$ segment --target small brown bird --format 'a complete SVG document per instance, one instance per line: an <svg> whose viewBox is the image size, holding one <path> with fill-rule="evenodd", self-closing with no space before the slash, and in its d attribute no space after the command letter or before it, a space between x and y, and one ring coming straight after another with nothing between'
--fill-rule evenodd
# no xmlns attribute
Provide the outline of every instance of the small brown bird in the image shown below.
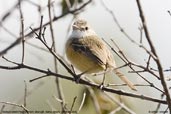
<svg viewBox="0 0 171 114"><path fill-rule="evenodd" d="M69 38L66 43L66 55L68 59L74 67L75 67L82 72L91 73L96 73L104 71L107 69L107 70L111 70L124 82L133 90L137 90L136 89L132 82L128 80L125 76L116 69L115 61L110 51L104 41L98 37L98 36L94 31L88 24L87 21L80 19L78 19L73 23L72 28L73 29L71 34Z"/></svg>

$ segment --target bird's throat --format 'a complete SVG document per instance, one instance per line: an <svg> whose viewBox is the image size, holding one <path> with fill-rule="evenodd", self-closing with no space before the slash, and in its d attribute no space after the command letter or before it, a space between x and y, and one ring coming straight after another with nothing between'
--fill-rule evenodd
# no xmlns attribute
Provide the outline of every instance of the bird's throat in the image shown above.
<svg viewBox="0 0 171 114"><path fill-rule="evenodd" d="M70 38L82 38L91 36L98 35L93 31L91 30L87 31L73 30L70 36Z"/></svg>

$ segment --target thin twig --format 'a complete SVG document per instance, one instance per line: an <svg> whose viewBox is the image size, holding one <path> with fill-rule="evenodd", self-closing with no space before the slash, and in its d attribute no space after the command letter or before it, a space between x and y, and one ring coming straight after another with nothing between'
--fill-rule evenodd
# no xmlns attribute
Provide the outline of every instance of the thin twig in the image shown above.
<svg viewBox="0 0 171 114"><path fill-rule="evenodd" d="M69 14L73 14L78 11L84 8L89 4L90 4L92 0L90 0L86 2L79 7L73 10L71 10L65 13L60 15L61 16L55 17L54 17L52 21L53 21L53 22L58 20L64 17ZM21 43L22 39L20 36L19 38L16 39L18 40L16 40L7 47L0 52L0 56L4 55L5 54L12 48ZM36 31L40 29L40 27L33 29L32 31L25 35L25 40L29 39L31 37L28 37ZM41 26L44 27L50 24L50 22L48 22L43 25ZM17 5L18 7L18 4Z"/></svg>
<svg viewBox="0 0 171 114"><path fill-rule="evenodd" d="M52 50L56 53L57 52L55 39L53 27L52 22L51 6L51 0L48 0L48 12L49 16L50 28L52 43L53 45L52 46ZM65 100L63 92L62 87L60 83L60 81L58 77L57 76L55 82L56 80L57 91L58 95L61 100L63 100L63 102L61 102L62 111L64 111L64 108ZM56 73L58 73L58 65L57 60L54 56L53 58L54 62L54 68Z"/></svg>
<svg viewBox="0 0 171 114"><path fill-rule="evenodd" d="M3 111L5 107L5 105L2 105L1 109L0 110L0 114L3 114Z"/></svg>
<svg viewBox="0 0 171 114"><path fill-rule="evenodd" d="M54 95L53 96L53 97L56 101L60 103L64 101L58 98ZM64 103L63 102L64 106L64 110L67 111L69 109L65 106L68 104Z"/></svg>
<svg viewBox="0 0 171 114"><path fill-rule="evenodd" d="M143 12L141 4L139 0L136 0L136 1L140 15L141 20L143 25L145 35L150 47L152 52L157 58L158 59L154 59L157 65L159 72L160 77L161 79L161 83L163 87L166 97L166 100L168 104L168 107L171 114L171 99L170 94L168 90L166 82L164 77L162 65L161 64L159 58L157 54L154 46L151 39L148 29L146 22L145 15L144 17L144 12Z"/></svg>
<svg viewBox="0 0 171 114"><path fill-rule="evenodd" d="M132 37L128 35L128 34L121 25L117 19L113 11L107 7L107 6L103 0L100 0L102 5L109 14L111 14L111 15L113 19L113 20L119 29L126 37L127 38L132 42L136 42L131 38Z"/></svg>
<svg viewBox="0 0 171 114"><path fill-rule="evenodd" d="M71 4L69 0L65 0L65 2L67 6L68 10L69 9L71 8Z"/></svg>
<svg viewBox="0 0 171 114"><path fill-rule="evenodd" d="M78 96L75 96L72 103L70 111L70 114L72 114L74 105L76 101L77 97Z"/></svg>
<svg viewBox="0 0 171 114"><path fill-rule="evenodd" d="M27 101L26 97L27 99L27 84L25 80L24 81L25 86L24 95L24 107L26 107Z"/></svg>
<svg viewBox="0 0 171 114"><path fill-rule="evenodd" d="M117 107L117 108L110 112L109 114L115 114L123 108L121 107Z"/></svg>
<svg viewBox="0 0 171 114"><path fill-rule="evenodd" d="M14 6L11 6L13 7L9 9L2 17L0 21L0 28L3 22L4 23L15 10L17 7L18 9L19 4L23 3L24 0L22 0L18 1Z"/></svg>
<svg viewBox="0 0 171 114"><path fill-rule="evenodd" d="M143 45L138 43L134 40L133 39L123 28L116 17L113 11L107 7L107 5L103 2L105 1L101 0L101 2L106 11L110 14L111 14L112 17L114 22L115 22L118 28L120 29L121 33L123 33L123 35L127 38L134 44L145 50L145 51L155 59L157 59L153 53L150 52L152 51L150 51Z"/></svg>
<svg viewBox="0 0 171 114"><path fill-rule="evenodd" d="M39 76L39 77L29 80L29 82L33 82L34 81L45 77L49 77L50 75L50 73L47 74L42 76Z"/></svg>
<svg viewBox="0 0 171 114"><path fill-rule="evenodd" d="M147 61L147 64L146 68L148 69L150 64L151 56L150 54Z"/></svg>
<svg viewBox="0 0 171 114"><path fill-rule="evenodd" d="M167 11L170 16L171 16L171 12L169 10Z"/></svg>
<svg viewBox="0 0 171 114"><path fill-rule="evenodd" d="M20 32L21 36L20 34L22 41L22 59L21 63L25 62L24 61L24 57L25 53L24 55L25 51L25 43L24 30L24 19L22 10L21 5L21 0L17 0L19 1L19 10L20 14L21 28L21 34Z"/></svg>
<svg viewBox="0 0 171 114"><path fill-rule="evenodd" d="M81 110L85 101L86 95L86 93L84 91L81 103L79 108L78 109L77 113L79 113Z"/></svg>
<svg viewBox="0 0 171 114"><path fill-rule="evenodd" d="M13 68L13 70L20 69L26 69L38 72L45 74L49 74L49 76L43 76L45 77L54 76L64 79L68 80L73 81L75 82L75 78L64 75L58 74L53 72L49 70L43 70L35 67L22 64L13 62L13 63L17 65L18 66L14 66L14 68L12 67L0 66L0 68L9 70L10 67L11 71ZM162 100L158 99L143 95L132 93L126 92L121 90L109 88L107 87L102 87L102 90L108 92L114 93L120 95L127 96L135 98L140 98L138 99L146 100L154 102L163 103L161 104L166 104L168 103L164 100ZM78 83L80 84L87 85L92 87L99 88L99 84L91 83L88 81L86 81L82 79L80 79ZM35 81L36 80L41 78L42 77L35 79L33 80L32 78L31 82Z"/></svg>
<svg viewBox="0 0 171 114"><path fill-rule="evenodd" d="M123 109L130 114L137 114L134 112L124 104L120 102L115 99L113 98L115 97L113 97L106 92L103 93L111 100L115 103L122 109Z"/></svg>
<svg viewBox="0 0 171 114"><path fill-rule="evenodd" d="M127 86L127 84L110 84L110 83L106 85L106 87L113 86ZM151 85L147 84L134 84L134 86L147 86L151 87Z"/></svg>
<svg viewBox="0 0 171 114"><path fill-rule="evenodd" d="M58 98L54 95L52 96L54 97L56 101L61 102L59 103L64 102L62 100Z"/></svg>
<svg viewBox="0 0 171 114"><path fill-rule="evenodd" d="M98 101L97 96L96 98L96 94L95 94L93 89L89 87L87 87L88 90L90 94L92 100L97 114L102 114Z"/></svg>
<svg viewBox="0 0 171 114"><path fill-rule="evenodd" d="M152 87L158 90L163 93L163 91L159 88L157 87L147 79L144 77L138 72L136 72L136 70L132 67L135 66L140 67L141 68L145 70L145 71L148 70L149 72L149 73L153 74L156 78L161 79L156 75L154 74L156 73L154 73L145 67L141 66L143 65L138 65L134 63L129 60L128 59L127 57L122 51L119 47L114 41L113 39L112 41L114 44L114 46L115 44L119 51L118 53L109 43L108 43L103 39L109 47L110 47L113 52L117 54L120 59L121 57L121 61L122 59L124 63L125 61L125 65L127 65L130 69L144 80L152 86L150 87Z"/></svg>
<svg viewBox="0 0 171 114"><path fill-rule="evenodd" d="M140 24L140 27L138 28L140 32L140 44L142 44L143 34L143 28Z"/></svg>
<svg viewBox="0 0 171 114"><path fill-rule="evenodd" d="M163 114L169 113L168 112L169 107L168 107L164 110Z"/></svg>
<svg viewBox="0 0 171 114"><path fill-rule="evenodd" d="M6 102L0 101L0 104L3 104L10 105L22 108L27 114L29 114L29 110L27 108L22 105L16 104L17 103Z"/></svg>
<svg viewBox="0 0 171 114"><path fill-rule="evenodd" d="M72 70L63 62L62 59L60 59L60 57L58 57L58 55L42 40L41 36L40 36L34 31L35 34L37 35L37 37L44 45L49 51L75 79L79 76L75 75L75 73L72 72ZM30 27L31 30L34 30ZM44 37L44 36L43 36ZM45 38L44 39L45 39Z"/></svg>

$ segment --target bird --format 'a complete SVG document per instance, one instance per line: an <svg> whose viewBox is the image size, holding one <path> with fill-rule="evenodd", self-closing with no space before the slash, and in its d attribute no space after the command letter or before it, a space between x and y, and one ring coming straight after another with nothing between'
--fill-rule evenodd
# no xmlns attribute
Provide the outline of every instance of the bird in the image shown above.
<svg viewBox="0 0 171 114"><path fill-rule="evenodd" d="M129 79L117 69L114 58L111 52L106 44L96 33L86 20L82 19L76 19L72 25L72 30L70 35L66 42L65 47L66 57L75 68L82 72L84 72L87 74L97 73L105 71L106 69L112 71L129 87L133 90L137 90L133 83L132 82L128 80Z"/></svg>

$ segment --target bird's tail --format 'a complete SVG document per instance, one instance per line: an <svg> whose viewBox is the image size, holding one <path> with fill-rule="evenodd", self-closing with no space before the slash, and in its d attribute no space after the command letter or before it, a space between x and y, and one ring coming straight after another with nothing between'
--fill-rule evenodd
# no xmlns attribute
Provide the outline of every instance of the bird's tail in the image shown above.
<svg viewBox="0 0 171 114"><path fill-rule="evenodd" d="M137 90L133 83L126 78L128 77L126 77L120 72L116 69L114 69L114 73L125 83L133 90L137 91Z"/></svg>

